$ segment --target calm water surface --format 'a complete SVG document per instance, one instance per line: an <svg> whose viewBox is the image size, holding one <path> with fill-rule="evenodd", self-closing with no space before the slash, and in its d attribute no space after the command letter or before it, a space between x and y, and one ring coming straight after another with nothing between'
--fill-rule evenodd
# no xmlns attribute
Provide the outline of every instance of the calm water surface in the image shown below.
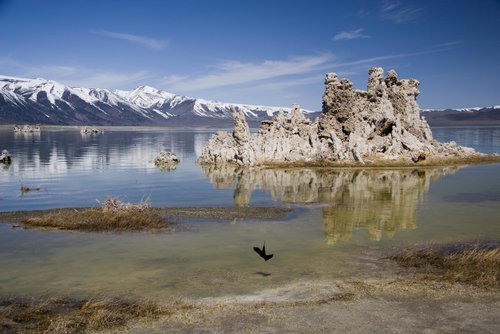
<svg viewBox="0 0 500 334"><path fill-rule="evenodd" d="M49 294L90 295L98 293L144 295L162 298L177 295L198 297L245 293L305 280L339 279L367 273L366 256L381 256L395 247L416 243L453 241L485 238L500 239L500 164L412 170L328 170L300 169L251 171L234 168L226 169L203 168L194 162L213 130L189 130L110 128L100 135L82 136L78 129L46 130L39 134L14 134L11 129L0 128L0 149L7 148L13 156L13 165L0 169L0 211L96 206L109 195L134 203L148 197L153 206L215 206L280 205L298 208L294 214L282 220L268 221L241 220L237 221L185 221L173 233L93 233L32 231L12 228L10 224L0 224L0 295L32 295ZM433 135L440 141L453 141L487 153L500 153L500 127L475 128L434 128ZM161 171L151 162L161 149L177 152L181 162L174 171ZM275 257L269 262L261 261L251 249L264 241ZM21 195L20 186L41 188ZM272 274L264 277L259 272Z"/></svg>

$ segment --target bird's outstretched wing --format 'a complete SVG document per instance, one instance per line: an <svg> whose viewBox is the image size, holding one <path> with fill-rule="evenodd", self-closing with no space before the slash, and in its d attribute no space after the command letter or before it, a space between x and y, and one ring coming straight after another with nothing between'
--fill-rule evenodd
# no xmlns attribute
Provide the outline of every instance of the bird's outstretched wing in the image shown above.
<svg viewBox="0 0 500 334"><path fill-rule="evenodd" d="M263 259L264 257L265 262L266 261L270 260L273 256L275 254L268 254L270 255L264 254Z"/></svg>
<svg viewBox="0 0 500 334"><path fill-rule="evenodd" d="M257 247L253 247L254 251L258 253L260 257L261 257L266 261L267 261L273 257L273 254L266 254L265 247L265 241L262 249L261 249Z"/></svg>
<svg viewBox="0 0 500 334"><path fill-rule="evenodd" d="M254 251L258 253L256 254L259 254L259 256L263 257L265 256L265 252L257 247L253 247Z"/></svg>

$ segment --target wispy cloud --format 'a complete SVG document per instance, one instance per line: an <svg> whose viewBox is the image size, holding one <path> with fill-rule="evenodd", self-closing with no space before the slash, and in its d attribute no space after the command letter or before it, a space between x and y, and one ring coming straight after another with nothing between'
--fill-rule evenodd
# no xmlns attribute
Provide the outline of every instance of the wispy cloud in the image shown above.
<svg viewBox="0 0 500 334"><path fill-rule="evenodd" d="M258 63L254 63L235 61L228 61L212 66L214 70L210 73L195 77L183 76L172 76L166 77L163 83L170 85L170 89L175 89L179 91L196 91L232 85L240 85L254 82L262 80L267 80L294 75L304 75L322 69L329 67L328 63L333 60L333 54L324 54L323 55L292 57L287 60L268 60Z"/></svg>
<svg viewBox="0 0 500 334"><path fill-rule="evenodd" d="M334 41L347 40L359 39L366 38L370 37L364 34L363 33L364 28L358 28L358 29L350 31L343 31L335 35L333 38Z"/></svg>
<svg viewBox="0 0 500 334"><path fill-rule="evenodd" d="M25 63L15 60L9 56L0 57L0 73L15 76L29 78L39 77L60 82L70 86L105 88L113 89L121 87L128 87L132 85L144 83L153 77L150 72L142 70L131 72L113 71L74 66L49 64L37 65Z"/></svg>
<svg viewBox="0 0 500 334"><path fill-rule="evenodd" d="M130 89L138 85L148 84L174 93L219 100L227 102L251 103L275 105L282 105L298 101L309 109L317 107L317 100L309 92L313 91L319 97L323 88L321 83L325 72L333 71L341 75L354 75L363 73L363 79L369 66L379 66L388 67L393 59L403 59L441 52L449 52L460 41L451 41L438 45L434 45L424 50L406 53L381 54L365 58L338 60L332 53L290 57L279 60L267 60L259 62L226 61L205 67L204 72L188 73L169 74L143 70L127 71L118 71L80 66L69 66L65 64L45 64L37 65L22 63L12 56L0 57L0 73L20 77L42 77L55 80L71 86L90 87L114 89Z"/></svg>
<svg viewBox="0 0 500 334"><path fill-rule="evenodd" d="M246 89L247 91L254 90L258 90L262 91L265 90L274 92L291 88L291 87L308 85L317 83L322 81L324 74L315 74L315 75L303 77L304 78L299 78L292 80L287 80L271 81L267 83L256 85Z"/></svg>
<svg viewBox="0 0 500 334"><path fill-rule="evenodd" d="M384 20L389 20L398 23L403 23L409 21L415 20L420 16L422 12L422 8L420 8L409 6L402 6L399 1L391 0L384 0L381 5L379 13L379 17Z"/></svg>
<svg viewBox="0 0 500 334"><path fill-rule="evenodd" d="M434 48L431 49L413 52L409 53L391 54L384 55L356 60L347 62L333 64L333 66L338 67L345 67L361 65L375 65L382 61L401 58L405 58L424 55L428 54L437 53L450 50L443 48Z"/></svg>
<svg viewBox="0 0 500 334"><path fill-rule="evenodd" d="M452 47L460 45L464 43L464 41L460 40L456 40L458 41L453 41L437 44L433 45L433 47L438 48L448 47Z"/></svg>
<svg viewBox="0 0 500 334"><path fill-rule="evenodd" d="M123 33L114 32L103 30L97 31L92 31L92 33L100 35L133 43L152 49L158 50L163 49L167 47L169 43L168 41L139 35Z"/></svg>
<svg viewBox="0 0 500 334"><path fill-rule="evenodd" d="M46 77L50 78L55 77L65 77L70 76L78 72L78 70L76 67L65 65L44 65L36 66L17 61L10 56L0 57L0 71L13 72L17 73L17 75L29 78L34 77Z"/></svg>
<svg viewBox="0 0 500 334"><path fill-rule="evenodd" d="M146 82L152 78L152 75L147 71L123 72L105 71L94 70L81 73L73 78L63 80L70 85L86 87L103 88L113 89L120 88L125 88L133 85L137 85Z"/></svg>
<svg viewBox="0 0 500 334"><path fill-rule="evenodd" d="M45 77L49 78L56 77L67 77L73 75L78 72L78 69L74 67L61 65L43 65L38 67L34 66L24 67L24 76L31 77Z"/></svg>

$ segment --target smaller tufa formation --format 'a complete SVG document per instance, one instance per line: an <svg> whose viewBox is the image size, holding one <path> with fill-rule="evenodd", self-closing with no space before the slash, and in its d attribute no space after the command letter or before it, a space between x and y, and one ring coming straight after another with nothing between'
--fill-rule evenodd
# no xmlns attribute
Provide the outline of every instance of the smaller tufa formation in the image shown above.
<svg viewBox="0 0 500 334"><path fill-rule="evenodd" d="M243 113L234 107L234 129L232 134L225 132L217 132L204 148L198 162L202 164L217 164L226 163L250 166L291 164L320 165L410 165L417 163L428 164L443 164L484 158L486 156L468 148L462 147L453 142L441 143L433 139L429 125L421 115L416 100L419 93L417 80L399 80L395 71L391 69L385 77L383 69L372 67L369 71L367 90L355 90L351 81L347 79L339 79L335 73L326 74L321 116L312 123L302 114L298 105L294 105L291 112L287 115L279 111L271 120L262 122L259 131L255 134L251 134Z"/></svg>
<svg viewBox="0 0 500 334"><path fill-rule="evenodd" d="M6 164L10 164L12 160L11 157L10 152L9 154L8 150L4 149L1 154L0 157L0 163Z"/></svg>
<svg viewBox="0 0 500 334"><path fill-rule="evenodd" d="M171 152L161 151L156 157L154 160L154 164L161 170L164 171L168 171L175 170L177 166L177 165L180 161L176 155L176 154Z"/></svg>
<svg viewBox="0 0 500 334"><path fill-rule="evenodd" d="M222 131L216 133L204 148L198 162L204 164L232 163L249 166L259 165L267 163L278 162L310 161L321 154L327 147L320 142L317 131L317 124L312 122L303 115L298 105L293 105L290 113L286 114L280 110L271 120L262 121L261 126L257 134L251 134L243 112L233 107L234 123L234 129L232 134Z"/></svg>
<svg viewBox="0 0 500 334"><path fill-rule="evenodd" d="M86 126L82 128L80 132L82 133L80 134L99 134L103 132L99 129L94 127L88 127Z"/></svg>
<svg viewBox="0 0 500 334"><path fill-rule="evenodd" d="M14 125L14 132L17 133L37 133L41 132L41 128L39 124L33 126L31 125L25 125L21 127L21 126Z"/></svg>

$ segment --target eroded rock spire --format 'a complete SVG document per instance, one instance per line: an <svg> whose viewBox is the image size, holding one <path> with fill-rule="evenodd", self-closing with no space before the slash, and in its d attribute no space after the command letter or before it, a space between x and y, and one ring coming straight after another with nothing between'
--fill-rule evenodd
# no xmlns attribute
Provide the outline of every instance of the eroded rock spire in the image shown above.
<svg viewBox="0 0 500 334"><path fill-rule="evenodd" d="M455 143L441 143L434 140L429 126L421 115L416 99L419 94L419 81L413 79L400 80L394 70L390 70L384 78L384 69L372 67L369 71L367 90L356 90L349 79L339 79L336 73L327 73L325 79L325 89L322 102L322 115L312 122L303 115L298 105L293 105L291 113L278 112L271 120L263 121L258 132L251 135L243 112L234 109L234 133L219 132L214 135L203 150L198 162L203 164L232 163L248 166L286 164L315 165L319 164L368 165L405 165L425 162L436 164L483 156L472 149L459 146Z"/></svg>

